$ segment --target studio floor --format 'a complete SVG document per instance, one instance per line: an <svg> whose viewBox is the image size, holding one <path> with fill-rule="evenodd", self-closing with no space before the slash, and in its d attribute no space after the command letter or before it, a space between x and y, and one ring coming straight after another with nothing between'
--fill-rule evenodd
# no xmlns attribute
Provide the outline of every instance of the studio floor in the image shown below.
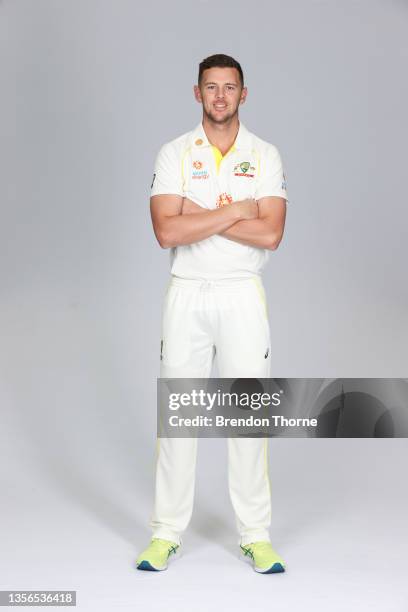
<svg viewBox="0 0 408 612"><path fill-rule="evenodd" d="M28 465L20 464L18 473L2 469L4 500L2 507L1 586L2 590L76 590L78 610L91 611L122 609L154 610L167 609L206 611L210 609L276 609L282 611L304 610L340 612L344 610L402 612L408 610L407 569L407 512L406 477L407 445L405 440L282 440L271 441L270 462L273 509L272 542L288 565L284 574L259 575L238 559L237 536L226 484L225 445L222 440L200 440L197 473L195 506L192 522L184 535L183 556L162 572L141 572L134 567L137 554L149 541L150 533L147 525L152 501L151 462L135 471L133 484L129 480L130 471L115 478L107 465L92 475L84 453L82 471L61 462L47 466L35 461Z"/></svg>

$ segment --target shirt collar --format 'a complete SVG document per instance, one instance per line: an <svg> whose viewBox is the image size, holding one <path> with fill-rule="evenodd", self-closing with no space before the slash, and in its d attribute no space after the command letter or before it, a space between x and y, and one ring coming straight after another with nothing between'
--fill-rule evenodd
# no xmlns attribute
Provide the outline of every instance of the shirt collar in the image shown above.
<svg viewBox="0 0 408 612"><path fill-rule="evenodd" d="M234 145L235 150L246 149L252 149L252 141L250 132L246 128L240 120L239 125L239 129L235 140ZM200 122L193 131L191 137L191 144L194 149L201 149L207 146L211 146L211 143L209 142L203 127L202 122Z"/></svg>

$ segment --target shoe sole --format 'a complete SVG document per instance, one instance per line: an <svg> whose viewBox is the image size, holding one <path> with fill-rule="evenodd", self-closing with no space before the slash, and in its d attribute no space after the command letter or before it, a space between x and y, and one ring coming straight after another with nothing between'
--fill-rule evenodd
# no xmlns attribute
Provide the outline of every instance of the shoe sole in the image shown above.
<svg viewBox="0 0 408 612"><path fill-rule="evenodd" d="M285 572L285 568L282 564L278 562L274 563L271 567L267 569L261 568L257 568L252 558L248 555L244 555L240 550L238 554L239 559L244 562L250 564L257 573L269 574L272 573L280 573Z"/></svg>
<svg viewBox="0 0 408 612"><path fill-rule="evenodd" d="M181 550L179 548L175 553L171 554L166 563L163 567L155 567L146 560L141 561L136 567L138 570L147 571L163 571L167 569L169 564L178 559L182 556Z"/></svg>

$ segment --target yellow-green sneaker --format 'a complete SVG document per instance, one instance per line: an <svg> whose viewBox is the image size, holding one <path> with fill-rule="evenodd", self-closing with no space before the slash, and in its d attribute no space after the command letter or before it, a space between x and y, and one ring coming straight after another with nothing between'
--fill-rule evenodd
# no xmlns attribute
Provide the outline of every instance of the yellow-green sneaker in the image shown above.
<svg viewBox="0 0 408 612"><path fill-rule="evenodd" d="M256 572L263 573L276 573L285 571L285 564L283 560L273 549L270 542L266 541L259 541L240 546L240 558L245 561L251 564Z"/></svg>
<svg viewBox="0 0 408 612"><path fill-rule="evenodd" d="M180 545L171 541L157 538L153 538L150 544L139 556L136 562L137 569L151 571L161 571L167 569L168 565L170 561L179 557L181 553L180 550Z"/></svg>

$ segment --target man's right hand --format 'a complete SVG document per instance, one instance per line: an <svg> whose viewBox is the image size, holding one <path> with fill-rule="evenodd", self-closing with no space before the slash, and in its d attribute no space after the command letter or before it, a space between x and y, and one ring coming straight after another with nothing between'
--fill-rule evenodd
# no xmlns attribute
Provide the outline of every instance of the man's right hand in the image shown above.
<svg viewBox="0 0 408 612"><path fill-rule="evenodd" d="M259 211L258 210L258 205L256 200L252 198L234 202L232 206L239 207L239 214L241 219L249 220L258 218Z"/></svg>

